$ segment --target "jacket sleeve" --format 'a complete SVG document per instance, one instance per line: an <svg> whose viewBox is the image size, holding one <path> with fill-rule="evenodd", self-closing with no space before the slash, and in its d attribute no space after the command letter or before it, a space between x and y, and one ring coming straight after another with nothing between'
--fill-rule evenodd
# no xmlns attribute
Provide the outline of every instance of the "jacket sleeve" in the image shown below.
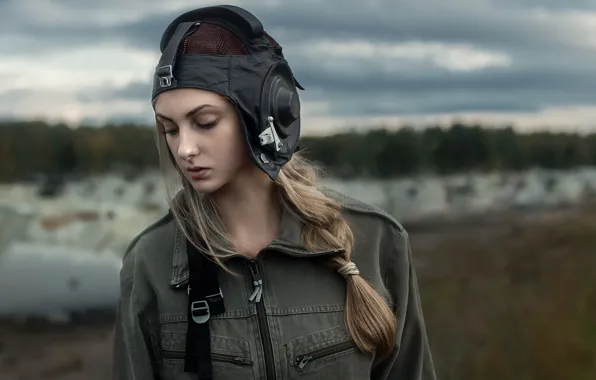
<svg viewBox="0 0 596 380"><path fill-rule="evenodd" d="M412 260L412 255L408 233L403 229L397 238L395 249L388 261L384 278L384 282L395 301L396 305L398 324L398 331L395 351L375 369L371 378L375 380L436 380L435 369L428 341L424 318L422 310L416 273Z"/></svg>
<svg viewBox="0 0 596 380"><path fill-rule="evenodd" d="M139 285L140 276L135 267L135 256L133 251L126 253L120 275L120 297L117 309L114 332L112 367L112 380L158 380L154 368L155 368L148 331L144 322L143 313L144 309L143 304L135 292L135 287Z"/></svg>

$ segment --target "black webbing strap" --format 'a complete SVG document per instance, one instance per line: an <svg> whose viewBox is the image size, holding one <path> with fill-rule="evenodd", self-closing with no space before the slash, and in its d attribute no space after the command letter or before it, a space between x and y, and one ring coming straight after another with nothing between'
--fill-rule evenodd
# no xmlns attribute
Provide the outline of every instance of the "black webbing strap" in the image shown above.
<svg viewBox="0 0 596 380"><path fill-rule="evenodd" d="M197 250L188 239L186 243L189 266L189 289L188 326L186 342L185 372L198 373L199 380L212 379L211 345L209 321L211 316L220 314L225 312L223 297L218 280L219 266L207 258Z"/></svg>
<svg viewBox="0 0 596 380"><path fill-rule="evenodd" d="M178 25L174 33L167 44L163 52L156 68L155 73L159 80L160 87L175 87L177 83L173 75L176 58L181 42L189 33L192 27L197 25L200 23L190 22L186 22Z"/></svg>

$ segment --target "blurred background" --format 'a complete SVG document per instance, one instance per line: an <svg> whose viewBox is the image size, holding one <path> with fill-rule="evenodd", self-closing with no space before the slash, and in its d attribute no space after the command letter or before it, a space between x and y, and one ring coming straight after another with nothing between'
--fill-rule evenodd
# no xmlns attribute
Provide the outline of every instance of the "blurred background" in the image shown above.
<svg viewBox="0 0 596 380"><path fill-rule="evenodd" d="M267 31L278 41L303 87L303 146L307 156L326 168L325 185L380 207L397 217L410 232L429 337L440 380L518 379L523 380L575 380L596 379L596 172L596 3L591 0L473 0L359 1L349 0L255 1L228 1L245 7L262 19ZM109 379L112 319L118 296L118 274L122 255L131 238L163 215L167 207L156 163L150 97L151 78L162 30L178 13L215 2L148 0L6 0L0 1L0 360L0 379Z"/></svg>

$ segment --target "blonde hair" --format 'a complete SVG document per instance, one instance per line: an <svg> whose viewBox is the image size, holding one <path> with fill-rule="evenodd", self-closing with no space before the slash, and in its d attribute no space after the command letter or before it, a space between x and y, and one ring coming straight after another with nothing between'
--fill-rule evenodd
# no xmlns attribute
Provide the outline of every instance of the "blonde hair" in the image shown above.
<svg viewBox="0 0 596 380"><path fill-rule="evenodd" d="M298 154L294 154L290 161L282 168L275 182L279 201L281 205L298 217L303 225L302 238L304 245L310 249L345 249L344 254L330 258L328 264L337 270L349 262L354 243L354 238L351 228L341 214L341 205L318 189L318 168ZM194 190L190 184L179 171L162 134L158 133L157 141L160 165L164 173L170 208L188 240L225 270L230 272L222 263L221 258L235 254L230 245L230 238L213 204L205 197ZM382 358L394 349L397 326L396 318L383 297L364 279L357 274L347 277L346 325L357 347L363 352L377 355Z"/></svg>

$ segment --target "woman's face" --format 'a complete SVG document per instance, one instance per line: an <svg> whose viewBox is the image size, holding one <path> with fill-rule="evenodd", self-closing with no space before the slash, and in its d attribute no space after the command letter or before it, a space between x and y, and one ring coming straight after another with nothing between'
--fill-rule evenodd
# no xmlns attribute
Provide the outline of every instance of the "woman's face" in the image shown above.
<svg viewBox="0 0 596 380"><path fill-rule="evenodd" d="M197 89L176 89L161 93L157 98L154 105L158 129L162 133L180 171L196 190L202 193L213 193L237 178L241 172L253 166L248 154L243 130L235 108L229 101L214 92Z"/></svg>

